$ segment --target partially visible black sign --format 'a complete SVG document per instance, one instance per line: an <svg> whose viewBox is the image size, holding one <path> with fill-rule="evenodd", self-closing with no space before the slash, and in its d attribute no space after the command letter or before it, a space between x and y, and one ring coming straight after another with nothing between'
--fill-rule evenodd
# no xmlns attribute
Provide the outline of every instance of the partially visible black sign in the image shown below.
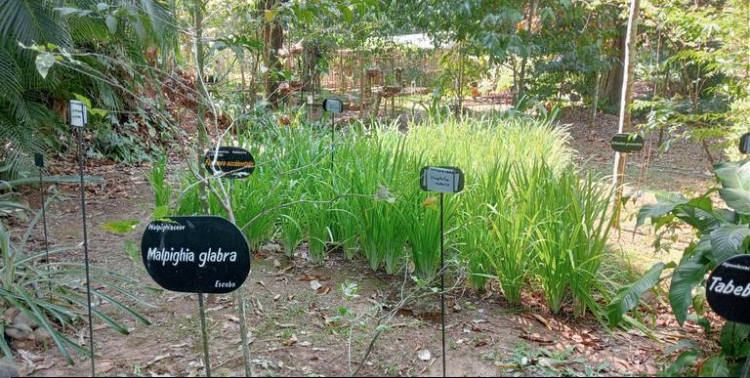
<svg viewBox="0 0 750 378"><path fill-rule="evenodd" d="M205 158L205 167L208 172L224 174L224 177L232 179L239 179L248 177L254 172L255 166L255 162L254 158L250 152L238 147L220 147L216 156L217 149L212 149L207 152Z"/></svg>
<svg viewBox="0 0 750 378"><path fill-rule="evenodd" d="M323 103L324 110L329 113L338 114L342 113L344 109L344 105L342 101L337 99L326 99Z"/></svg>
<svg viewBox="0 0 750 378"><path fill-rule="evenodd" d="M35 153L34 156L34 158L35 166L40 169L44 168L44 155L39 153Z"/></svg>
<svg viewBox="0 0 750 378"><path fill-rule="evenodd" d="M706 290L708 303L713 310L724 319L737 323L750 325L750 291L750 255L742 255L731 258L715 269L708 279Z"/></svg>
<svg viewBox="0 0 750 378"><path fill-rule="evenodd" d="M173 217L151 223L147 228L143 236L141 247L143 261L150 276L162 287L170 291L188 293L221 294L233 292L241 287L249 275L251 260L249 246L242 232L233 224L224 218L205 216L195 217Z"/></svg>
<svg viewBox="0 0 750 378"><path fill-rule="evenodd" d="M422 169L420 176L420 186L425 191L444 193L456 193L461 192L464 188L464 174L459 168L451 167L426 167Z"/></svg>
<svg viewBox="0 0 750 378"><path fill-rule="evenodd" d="M740 152L743 154L750 154L750 133L746 134L744 134L740 139Z"/></svg>
<svg viewBox="0 0 750 378"><path fill-rule="evenodd" d="M645 142L644 138L640 135L636 134L616 134L613 138L611 142L611 146L614 151L622 153L629 153L638 152L642 150L644 146Z"/></svg>

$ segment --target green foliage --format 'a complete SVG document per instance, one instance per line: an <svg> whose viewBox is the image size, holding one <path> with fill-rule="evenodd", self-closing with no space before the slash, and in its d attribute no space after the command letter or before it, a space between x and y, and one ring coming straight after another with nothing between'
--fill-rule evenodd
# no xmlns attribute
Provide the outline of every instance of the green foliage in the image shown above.
<svg viewBox="0 0 750 378"><path fill-rule="evenodd" d="M162 156L153 163L153 167L148 177L149 182L154 192L155 198L155 208L164 207L169 207L171 202L172 194L172 188L168 180L167 173L167 156Z"/></svg>
<svg viewBox="0 0 750 378"><path fill-rule="evenodd" d="M71 365L75 361L69 352L72 350L83 355L88 355L88 350L78 344L68 336L63 330L82 326L87 313L85 286L79 281L85 270L83 264L48 261L42 264L47 252L43 251L27 252L27 244L30 236L41 216L37 214L24 235L18 238L8 230L4 223L0 223L0 248L3 252L2 265L0 265L0 297L7 308L16 308L49 334L52 341L62 355ZM136 321L149 326L151 321L133 309L133 303L143 306L150 306L127 288L140 284L139 282L104 269L92 267L93 295L95 300L100 300L122 312ZM103 322L115 331L124 335L129 334L128 327L111 317L96 306L93 311L95 320ZM4 337L0 339L0 349L7 358L14 358L10 348ZM56 248L48 252L51 257L64 252L70 248ZM0 332L14 326L9 323L1 322Z"/></svg>
<svg viewBox="0 0 750 378"><path fill-rule="evenodd" d="M328 131L296 123L286 128L254 129L252 134L241 135L233 142L252 151L258 164L255 173L245 181L225 182L232 194L232 212L254 249L278 236L288 257L307 251L309 260L323 264L329 254L338 249L349 259L360 257L374 270L383 270L389 274L409 274L428 286L440 270L440 225L439 196L421 191L417 177L422 166L452 164L466 171L468 186L463 193L445 196L447 261L467 265L470 280L476 289L482 289L488 277L497 277L509 302L520 305L521 293L541 286L554 312L571 303L578 317L592 311L603 320L604 314L597 302L599 296L608 296L608 290L597 282L608 233L608 193L591 177L582 177L573 169L566 130L524 119L455 121L451 119L412 125L406 134L394 126L379 125L366 132L360 123L337 133L334 160L330 160ZM184 176L181 192L171 209L179 214L201 214L199 186L194 177ZM225 216L226 212L210 194L210 213Z"/></svg>
<svg viewBox="0 0 750 378"><path fill-rule="evenodd" d="M615 327L621 322L625 314L635 309L640 301L642 296L661 282L661 276L666 266L664 263L658 263L645 273L641 278L634 282L621 288L619 292L614 296L609 305L608 315L609 319L610 327Z"/></svg>
<svg viewBox="0 0 750 378"><path fill-rule="evenodd" d="M742 110L749 97L748 56L746 43L750 30L746 23L747 5L739 1L710 1L700 4L685 0L659 0L647 4L645 11L645 31L648 37L656 41L658 48L654 51L652 47L646 51L648 63L644 62L643 74L655 87L651 97L644 101L637 101L634 107L637 113L645 114L647 122L643 127L648 130L658 130L664 138L662 148L667 150L673 141L681 139L696 142L724 140L719 145L725 148L735 160L739 158L736 152L736 141L740 135L750 130L742 114Z"/></svg>
<svg viewBox="0 0 750 378"><path fill-rule="evenodd" d="M56 152L64 150L60 137L68 133L64 123L61 105L83 94L98 105L112 111L122 110L121 91L100 77L117 75L106 61L107 55L129 62L145 63L141 48L153 43L169 49L174 31L171 13L163 3L155 0L118 0L113 2L99 3L86 0L71 0L60 2L28 0L8 0L0 3L0 29L4 37L0 46L0 141L4 147L0 155L0 180L27 175L31 167L29 155L49 149ZM96 137L92 152L94 156L102 154L130 163L143 160L142 141L133 134L113 132L110 126L115 118L110 118L104 120L95 120ZM90 53L81 56L77 64L69 65L78 49L90 51L95 46L104 59L93 58ZM132 86L138 81L130 80Z"/></svg>
<svg viewBox="0 0 750 378"><path fill-rule="evenodd" d="M750 204L750 162L717 164L714 169L721 188L710 190L702 196L689 200L679 195L661 195L657 204L644 207L639 214L639 225L650 218L658 233L687 224L694 229L696 240L686 248L680 261L673 270L669 294L669 301L676 319L681 325L691 319L710 328L710 323L704 311L706 274L731 257L748 252L748 240L750 240L748 211ZM748 329L730 322L724 325L721 338L722 350L720 355L709 358L701 365L700 376L727 376L742 364L750 347L747 343ZM628 307L634 309L640 296L634 290L626 305L619 295L610 307L612 324L616 322ZM695 353L688 351L679 356L668 374L675 374L695 364ZM658 282L655 268L630 287L639 289L651 287ZM717 192L728 208L718 208L714 206L709 195ZM663 266L659 271L669 269L673 267ZM692 307L695 315L689 314Z"/></svg>

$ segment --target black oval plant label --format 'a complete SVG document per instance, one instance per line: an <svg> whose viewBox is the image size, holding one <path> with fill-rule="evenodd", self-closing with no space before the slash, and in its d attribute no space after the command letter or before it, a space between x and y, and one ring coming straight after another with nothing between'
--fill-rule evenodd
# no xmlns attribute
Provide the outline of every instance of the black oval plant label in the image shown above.
<svg viewBox="0 0 750 378"><path fill-rule="evenodd" d="M611 146L614 151L622 153L629 153L638 152L642 150L644 146L645 142L644 138L640 135L636 134L616 134L613 138L611 142Z"/></svg>
<svg viewBox="0 0 750 378"><path fill-rule="evenodd" d="M147 228L143 236L141 248L143 261L150 276L162 287L170 291L188 293L221 294L233 292L242 286L250 272L251 258L248 244L242 232L228 220L218 217L198 216L196 217L172 217L168 219L152 222Z"/></svg>
<svg viewBox="0 0 750 378"><path fill-rule="evenodd" d="M255 168L255 162L254 158L250 152L238 147L219 147L218 154L216 149L212 149L207 152L205 158L205 166L207 171L213 174L217 173L224 174L224 178L237 179L245 178L251 175Z"/></svg>
<svg viewBox="0 0 750 378"><path fill-rule="evenodd" d="M708 302L711 308L719 315L727 320L737 323L750 325L750 291L750 255L741 255L732 258L723 263L713 271L708 280L706 289Z"/></svg>
<svg viewBox="0 0 750 378"><path fill-rule="evenodd" d="M743 154L750 154L750 133L746 134L744 134L740 139L740 152Z"/></svg>

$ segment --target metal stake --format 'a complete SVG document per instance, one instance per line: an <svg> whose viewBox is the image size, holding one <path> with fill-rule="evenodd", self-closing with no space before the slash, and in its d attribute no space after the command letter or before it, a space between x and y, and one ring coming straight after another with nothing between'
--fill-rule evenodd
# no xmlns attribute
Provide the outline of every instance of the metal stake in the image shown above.
<svg viewBox="0 0 750 378"><path fill-rule="evenodd" d="M236 298L238 305L238 311L240 332L245 370L246 377L252 377L252 362L249 354L248 337L248 333L246 321L247 317L246 314L246 303L244 295L244 288L240 288L237 293ZM233 201L235 190L235 183L231 182L231 196L230 201Z"/></svg>
<svg viewBox="0 0 750 378"><path fill-rule="evenodd" d="M441 273L441 309L442 331L442 348L443 370L443 377L447 377L446 370L446 331L445 308L445 266L444 255L445 251L444 247L445 243L444 222L444 193L440 193L440 222L441 244L441 263L440 267Z"/></svg>
<svg viewBox="0 0 750 378"><path fill-rule="evenodd" d="M45 256L47 267L47 274L49 282L49 291L52 292L52 285L50 277L50 268L49 251L48 230L46 212L46 189L43 183L43 176L42 167L39 167L39 179L41 198L42 208L43 226L45 246Z"/></svg>
<svg viewBox="0 0 750 378"><path fill-rule="evenodd" d="M199 307L201 323L203 342L204 361L206 369L206 376L210 378L211 376L211 371L209 351L208 336L206 321L203 294L199 292L198 296L199 302Z"/></svg>
<svg viewBox="0 0 750 378"><path fill-rule="evenodd" d="M331 115L332 122L331 127L331 171L333 172L334 167L335 145L335 113L332 112Z"/></svg>
<svg viewBox="0 0 750 378"><path fill-rule="evenodd" d="M84 171L83 138L83 130L81 127L78 131L78 148L80 183L80 195L82 215L82 220L84 243L84 253L88 309L89 325L90 348L91 356L91 375L95 378L95 354L93 330L92 303L89 262L88 234L87 233L87 219L86 208Z"/></svg>

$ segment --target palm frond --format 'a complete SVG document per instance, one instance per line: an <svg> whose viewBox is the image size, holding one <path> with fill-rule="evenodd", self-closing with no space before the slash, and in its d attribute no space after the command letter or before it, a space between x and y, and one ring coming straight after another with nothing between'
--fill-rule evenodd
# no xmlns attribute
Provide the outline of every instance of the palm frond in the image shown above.
<svg viewBox="0 0 750 378"><path fill-rule="evenodd" d="M48 2L36 0L4 0L0 5L0 34L9 37L8 41L14 45L20 42L26 44L50 42L60 46L70 46L70 39L67 32L61 23L57 22L55 13L47 4Z"/></svg>

